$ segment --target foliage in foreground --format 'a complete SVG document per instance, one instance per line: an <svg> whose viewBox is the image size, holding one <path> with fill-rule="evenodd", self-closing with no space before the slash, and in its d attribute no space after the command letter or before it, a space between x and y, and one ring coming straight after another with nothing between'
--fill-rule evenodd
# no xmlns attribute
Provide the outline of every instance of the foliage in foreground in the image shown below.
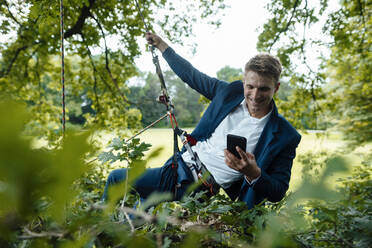
<svg viewBox="0 0 372 248"><path fill-rule="evenodd" d="M116 160L127 161L133 172L128 180L128 185L124 184L113 188L110 193L110 201L105 204L100 203L105 175L109 167L107 163L103 165L86 164L83 159L90 147L86 141L89 134L67 134L61 148L51 151L30 149L31 141L22 137L22 128L26 118L23 108L13 103L0 105L0 114L10 118L0 123L0 202L0 247L27 247L206 247L367 247L371 242L372 205L371 160L371 156L364 158L362 165L358 166L351 176L343 181L339 191L329 190L326 183L332 173L346 170L346 163L339 157L329 158L327 154L314 158L314 154L308 154L301 157L304 167L308 173L299 189L278 204L267 203L250 210L242 202L232 202L223 193L208 199L203 193L187 196L179 202L168 202L169 195L154 195L145 202L139 204L137 195L129 193L129 185L145 168L145 163L141 158L147 146L137 141L128 146L119 139L114 140L110 151L101 156L102 160L112 161ZM298 204L306 199L313 200L304 206ZM136 210L132 208L134 203L138 204ZM316 169L320 170L318 174L312 172Z"/></svg>

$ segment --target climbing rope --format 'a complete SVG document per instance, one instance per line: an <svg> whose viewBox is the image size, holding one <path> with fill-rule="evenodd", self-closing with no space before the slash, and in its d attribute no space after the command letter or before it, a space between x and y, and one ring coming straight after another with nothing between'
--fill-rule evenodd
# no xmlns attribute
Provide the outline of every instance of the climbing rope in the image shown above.
<svg viewBox="0 0 372 248"><path fill-rule="evenodd" d="M158 101L166 106L167 110L167 114L169 117L172 126L173 132L173 148L172 168L175 184L172 191L175 198L177 195L177 189L179 186L177 183L177 169L178 167L177 154L179 151L177 136L178 124L175 117L174 112L174 107L171 101L166 87L164 77L160 65L158 57L155 52L155 48L151 44L150 49L152 56L153 63L155 66L157 74L161 84L161 90L162 94L159 96ZM145 20L139 4L138 0L135 0L136 5L146 30L148 33L150 30ZM161 117L159 120L163 118Z"/></svg>
<svg viewBox="0 0 372 248"><path fill-rule="evenodd" d="M64 72L64 25L63 18L64 20L63 4L63 0L60 0L60 27L61 47L61 74L62 94L62 135L64 138L65 130L65 91Z"/></svg>

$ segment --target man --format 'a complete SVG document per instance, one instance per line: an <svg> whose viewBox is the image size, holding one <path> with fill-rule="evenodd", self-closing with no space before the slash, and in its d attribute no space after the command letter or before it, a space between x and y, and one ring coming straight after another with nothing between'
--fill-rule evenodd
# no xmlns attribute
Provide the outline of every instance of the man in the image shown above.
<svg viewBox="0 0 372 248"><path fill-rule="evenodd" d="M301 137L298 133L277 111L273 97L280 87L279 78L282 70L279 60L269 54L261 54L254 57L245 65L244 81L237 81L229 83L210 77L198 71L187 61L178 55L158 35L147 32L146 37L148 43L158 48L171 68L184 82L211 101L210 105L191 135L198 141L192 149L198 156L204 167L212 176L213 181L224 189L231 199L238 199L245 202L251 208L265 199L274 202L280 201L284 196L288 188L295 151L300 141ZM162 168L148 169L136 182L134 187L141 197L145 198L155 191L165 191L163 185L164 168L173 162L170 158ZM178 158L177 182L179 186L176 199L180 199L186 190L194 181L190 167L195 162L188 152L182 152ZM226 134L232 134L242 136L247 139L246 151L236 147L241 159L235 156L226 149ZM107 197L108 186L119 182L125 179L126 169L118 169L111 173L106 184L104 198Z"/></svg>

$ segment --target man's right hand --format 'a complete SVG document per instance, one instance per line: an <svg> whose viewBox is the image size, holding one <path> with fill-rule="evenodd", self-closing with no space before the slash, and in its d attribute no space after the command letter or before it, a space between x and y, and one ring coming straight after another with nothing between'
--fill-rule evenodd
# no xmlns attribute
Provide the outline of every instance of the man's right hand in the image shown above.
<svg viewBox="0 0 372 248"><path fill-rule="evenodd" d="M159 36L150 32L147 32L145 36L146 40L147 40L148 44L152 45L159 49L162 53L169 47Z"/></svg>

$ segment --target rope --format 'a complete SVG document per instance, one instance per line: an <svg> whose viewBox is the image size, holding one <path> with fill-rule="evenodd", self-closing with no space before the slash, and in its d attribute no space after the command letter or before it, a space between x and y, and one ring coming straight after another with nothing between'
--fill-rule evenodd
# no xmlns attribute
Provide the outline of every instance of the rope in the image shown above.
<svg viewBox="0 0 372 248"><path fill-rule="evenodd" d="M171 102L168 94L163 75L160 65L158 57L155 52L154 46L150 45L150 49L152 56L153 63L155 66L157 74L161 84L161 88L162 94L159 98L159 102L160 102L166 105L173 131L174 141L174 152L172 166L174 175L175 183L173 193L175 199L177 195L177 186L178 188L177 179L177 169L178 165L177 158L177 153L179 152L177 136L176 130L178 129L178 124L175 117L174 112L174 107ZM146 32L149 32L149 27L145 20L139 4L138 0L135 0L136 5L146 30Z"/></svg>
<svg viewBox="0 0 372 248"><path fill-rule="evenodd" d="M170 103L170 98L168 94L164 79L160 65L158 57L155 52L154 46L150 44L150 49L152 56L153 63L155 66L157 75L158 75L161 84L162 96L158 100L167 106L167 110L173 112L173 107L171 101ZM149 32L150 30L145 20L139 4L138 0L135 0L136 6L145 27L146 32Z"/></svg>
<svg viewBox="0 0 372 248"><path fill-rule="evenodd" d="M167 113L165 114L161 117L144 128L131 137L124 142L128 143L131 140L139 135L145 131L152 127L159 122L167 117L168 117L169 114Z"/></svg>
<svg viewBox="0 0 372 248"><path fill-rule="evenodd" d="M143 15L141 9L137 0L135 0L136 5L138 10L139 10L140 15L146 30L146 32L149 32L150 29L149 28L147 25L147 23L146 23Z"/></svg>
<svg viewBox="0 0 372 248"><path fill-rule="evenodd" d="M64 72L64 24L63 19L64 15L63 8L63 0L60 0L60 26L61 46L61 74L62 94L62 134L63 138L65 134L65 91Z"/></svg>

